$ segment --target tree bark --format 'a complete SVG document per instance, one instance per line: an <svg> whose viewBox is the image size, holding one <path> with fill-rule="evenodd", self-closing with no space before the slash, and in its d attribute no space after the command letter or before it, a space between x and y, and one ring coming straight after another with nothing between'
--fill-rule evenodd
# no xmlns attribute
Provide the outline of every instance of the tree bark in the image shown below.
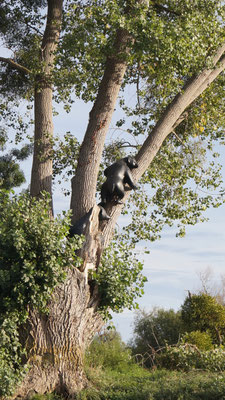
<svg viewBox="0 0 225 400"><path fill-rule="evenodd" d="M15 392L13 398L20 396L25 397L35 393L43 394L47 392L55 391L60 394L71 395L82 389L88 383L84 371L83 364L84 352L94 335L103 327L103 321L100 315L96 311L96 303L90 304L91 295L89 286L86 283L85 275L76 268L72 268L68 272L67 278L64 284L59 286L55 291L51 302L49 306L49 311L48 315L43 315L33 310L29 311L29 323L23 331L22 335L28 351L28 360L30 368L24 380Z"/></svg>
<svg viewBox="0 0 225 400"><path fill-rule="evenodd" d="M34 110L35 127L34 138L34 148L33 163L32 167L30 192L32 196L39 198L42 191L46 191L52 196L52 157L53 135L52 102L52 95L53 89L51 81L51 73L54 65L55 55L61 29L62 13L62 6L63 0L48 0L48 9L47 22L42 42L39 60L42 67L42 73L36 76Z"/></svg>

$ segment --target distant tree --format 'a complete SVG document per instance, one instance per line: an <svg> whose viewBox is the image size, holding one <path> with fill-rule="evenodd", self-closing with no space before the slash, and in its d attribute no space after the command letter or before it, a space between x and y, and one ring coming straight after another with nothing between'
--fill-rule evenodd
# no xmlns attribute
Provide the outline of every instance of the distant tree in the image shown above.
<svg viewBox="0 0 225 400"><path fill-rule="evenodd" d="M183 321L185 325L186 331L194 331L198 330L202 332L210 332L212 338L214 342L220 345L224 343L225 325L225 307L217 302L216 298L204 293L200 294L196 294L189 296L185 299L184 303L181 308L181 316Z"/></svg>
<svg viewBox="0 0 225 400"><path fill-rule="evenodd" d="M14 187L17 187L26 182L25 178L24 173L20 167L18 161L22 161L29 157L32 152L32 145L24 145L20 150L14 149L4 155L0 156L0 188L3 189L9 190Z"/></svg>
<svg viewBox="0 0 225 400"><path fill-rule="evenodd" d="M106 368L116 369L122 372L125 369L130 367L134 362L131 355L131 351L126 344L122 341L121 336L118 332L114 330L109 330L111 331L106 331L96 336L91 344L87 350L85 359L87 364L92 367L96 367L100 366Z"/></svg>
<svg viewBox="0 0 225 400"><path fill-rule="evenodd" d="M225 306L225 275L223 274L220 275L219 279L215 279L216 277L211 268L209 267L204 270L199 272L199 277L201 284L199 291L199 294L204 293L216 298L217 302Z"/></svg>
<svg viewBox="0 0 225 400"><path fill-rule="evenodd" d="M134 324L134 337L130 344L133 350L133 354L137 354L144 355L152 352L152 350L156 351L158 350L167 344L170 345L177 344L180 337L183 332L183 326L180 311L176 312L172 309L168 310L154 308L151 312L147 313L143 311L138 312L135 319ZM148 357L143 357L146 358L145 366L149 366L149 362Z"/></svg>

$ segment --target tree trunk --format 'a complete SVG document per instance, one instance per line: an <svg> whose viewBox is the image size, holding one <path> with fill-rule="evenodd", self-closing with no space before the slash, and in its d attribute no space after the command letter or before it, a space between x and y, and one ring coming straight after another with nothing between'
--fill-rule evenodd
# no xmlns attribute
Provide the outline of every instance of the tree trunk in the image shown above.
<svg viewBox="0 0 225 400"><path fill-rule="evenodd" d="M105 72L101 82L96 100L89 116L89 121L82 145L81 146L76 173L72 180L71 208L73 212L72 222L76 221L91 209L95 201L96 185L100 162L106 136L115 106L118 95L127 66L126 58L129 51L129 47L132 41L131 35L124 29L119 29L117 33L114 49L114 55L109 57L106 63Z"/></svg>
<svg viewBox="0 0 225 400"><path fill-rule="evenodd" d="M61 29L62 11L62 6L63 0L48 0L48 9L47 22L43 38L39 59L42 70L41 74L37 75L35 87L34 117L35 121L34 148L33 163L31 177L31 183L30 192L32 196L40 197L42 191L46 191L52 196L52 157L53 135L52 104L52 94L51 73L54 65L55 55L55 51L57 47Z"/></svg>
<svg viewBox="0 0 225 400"><path fill-rule="evenodd" d="M31 195L38 198L42 191L47 191L52 197L52 159L51 155L52 149L53 132L52 109L52 87L44 82L39 82L35 90L35 100L34 104L35 114L35 123L34 146L34 150L31 182L30 191Z"/></svg>
<svg viewBox="0 0 225 400"><path fill-rule="evenodd" d="M23 382L13 396L14 398L20 396L25 397L34 393L45 394L43 393L55 391L61 394L71 395L83 388L88 383L83 368L83 359L85 349L95 334L103 327L103 320L96 311L96 304L90 305L91 294L89 285L86 284L85 275L75 268L68 270L66 282L55 290L53 298L49 306L49 315L43 315L34 311L30 311L28 319L29 323L23 331L22 335L28 349L28 359L30 368Z"/></svg>

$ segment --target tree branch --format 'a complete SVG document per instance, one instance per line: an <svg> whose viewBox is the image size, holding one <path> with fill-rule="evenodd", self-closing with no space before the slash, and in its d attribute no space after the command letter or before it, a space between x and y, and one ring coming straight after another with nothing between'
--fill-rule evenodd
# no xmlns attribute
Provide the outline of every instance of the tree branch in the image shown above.
<svg viewBox="0 0 225 400"><path fill-rule="evenodd" d="M139 166L133 173L134 178L137 182L145 172L158 152L164 141L171 132L185 119L186 115L185 111L190 104L210 85L225 68L225 43L218 50L213 59L213 67L210 69L206 69L197 75L191 77L186 83L179 93L175 97L173 101L167 106L161 117L143 144L136 157ZM106 210L111 217L110 222L100 224L104 239L104 247L106 247L111 239L116 222L122 210L123 205L118 205L113 207L110 205ZM123 200L124 204L128 198L131 190L127 190Z"/></svg>
<svg viewBox="0 0 225 400"><path fill-rule="evenodd" d="M10 58L0 57L0 62L3 62L8 64L13 68L17 70L26 74L31 74L31 70L30 70L27 68L17 63L13 60Z"/></svg>

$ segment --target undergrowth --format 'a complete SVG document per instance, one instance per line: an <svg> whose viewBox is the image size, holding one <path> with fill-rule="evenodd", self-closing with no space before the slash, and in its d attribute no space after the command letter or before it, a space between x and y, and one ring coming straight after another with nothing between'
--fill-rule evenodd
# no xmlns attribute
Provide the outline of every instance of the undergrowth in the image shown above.
<svg viewBox="0 0 225 400"><path fill-rule="evenodd" d="M178 371L171 371L163 369L148 370L134 363L130 350L126 346L121 340L120 336L115 332L111 332L100 336L95 339L86 353L85 367L87 377L89 381L89 386L77 394L73 400L213 400L225 400L225 372L214 372L197 370L193 370L188 372ZM31 400L59 400L59 397L52 395L46 396L36 396Z"/></svg>
<svg viewBox="0 0 225 400"><path fill-rule="evenodd" d="M87 374L91 384L89 388L82 391L76 396L76 400L213 400L225 400L225 373L220 374L204 372L193 372L185 373L176 371L158 370L150 372L140 367L136 367L124 373L115 371L108 369L88 369Z"/></svg>

